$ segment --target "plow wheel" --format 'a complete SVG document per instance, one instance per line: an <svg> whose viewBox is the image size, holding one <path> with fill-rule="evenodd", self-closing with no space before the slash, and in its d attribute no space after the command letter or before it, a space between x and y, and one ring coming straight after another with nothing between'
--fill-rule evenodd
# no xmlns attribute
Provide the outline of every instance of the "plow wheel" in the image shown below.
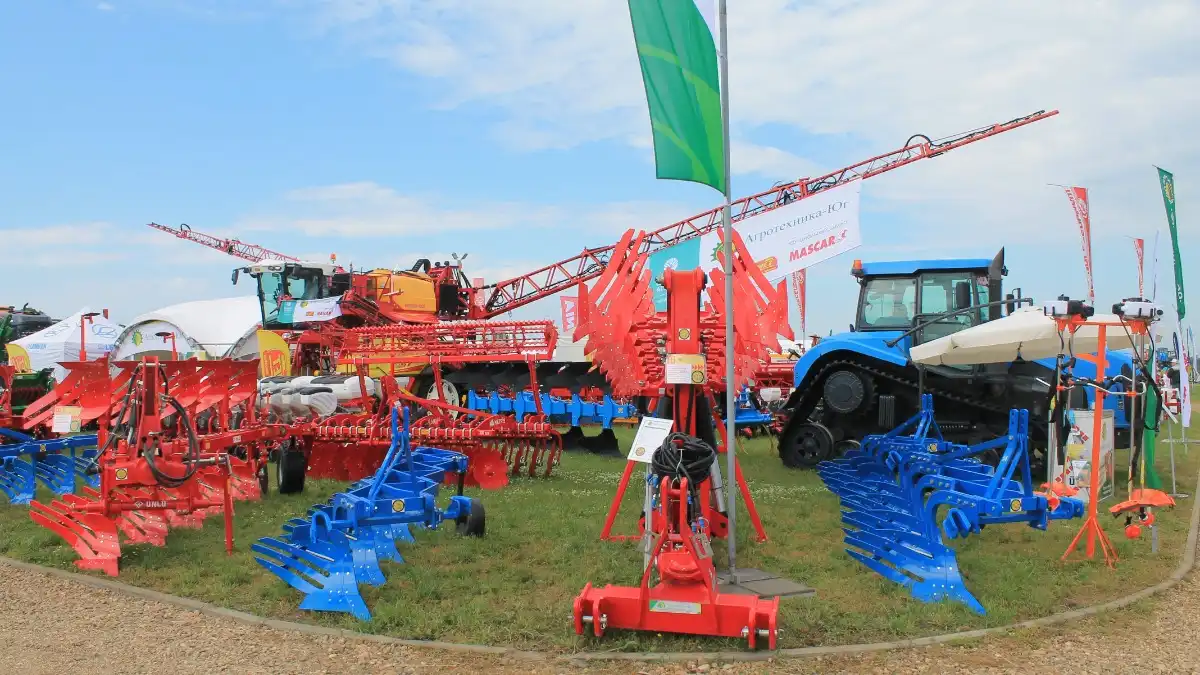
<svg viewBox="0 0 1200 675"><path fill-rule="evenodd" d="M841 457L851 450L856 450L860 448L860 444L858 441L850 439L846 439L836 442L833 449L833 457Z"/></svg>
<svg viewBox="0 0 1200 675"><path fill-rule="evenodd" d="M456 530L459 535L481 537L486 534L486 519L485 510L481 502L477 499L473 499L471 505L470 513L466 515L461 515L456 518Z"/></svg>
<svg viewBox="0 0 1200 675"><path fill-rule="evenodd" d="M483 489L491 490L500 489L509 483L508 466L500 452L493 449L480 449L473 453L469 461L469 477L471 481L477 484Z"/></svg>
<svg viewBox="0 0 1200 675"><path fill-rule="evenodd" d="M835 442L831 431L823 425L815 422L808 422L787 428L779 442L780 457L785 465L791 468L812 468L822 461L829 459L834 452Z"/></svg>

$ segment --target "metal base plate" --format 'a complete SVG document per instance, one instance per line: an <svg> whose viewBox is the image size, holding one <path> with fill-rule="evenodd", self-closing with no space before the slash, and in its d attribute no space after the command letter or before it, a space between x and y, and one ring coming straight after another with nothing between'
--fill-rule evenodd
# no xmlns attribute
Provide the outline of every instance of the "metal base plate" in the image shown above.
<svg viewBox="0 0 1200 675"><path fill-rule="evenodd" d="M731 583L728 570L717 573L717 579L720 592L725 593L743 595L753 595L764 598L775 597L809 597L815 594L815 590L802 584L760 570L737 568L736 573L736 583Z"/></svg>

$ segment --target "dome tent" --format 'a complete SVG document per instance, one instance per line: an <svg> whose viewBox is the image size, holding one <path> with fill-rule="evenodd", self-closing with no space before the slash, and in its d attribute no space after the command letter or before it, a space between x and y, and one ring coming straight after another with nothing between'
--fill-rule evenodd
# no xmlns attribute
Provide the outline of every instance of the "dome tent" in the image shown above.
<svg viewBox="0 0 1200 675"><path fill-rule="evenodd" d="M79 361L82 316L91 312L90 308L84 307L72 315L46 328L12 342L28 354L29 368L35 372L45 368L53 368L55 379L62 381L67 370L58 364L63 361ZM101 313L91 318L82 336L85 345L87 360L98 360L113 350L122 327Z"/></svg>
<svg viewBox="0 0 1200 675"><path fill-rule="evenodd" d="M113 360L139 360L147 356L155 356L161 359L171 359L171 338L161 337L159 333L172 333L175 337L175 347L180 358L196 357L205 358L246 358L245 345L249 336L253 336L260 323L261 316L257 297L245 296L177 304L138 316L119 336L113 354ZM252 355L257 356L256 345Z"/></svg>

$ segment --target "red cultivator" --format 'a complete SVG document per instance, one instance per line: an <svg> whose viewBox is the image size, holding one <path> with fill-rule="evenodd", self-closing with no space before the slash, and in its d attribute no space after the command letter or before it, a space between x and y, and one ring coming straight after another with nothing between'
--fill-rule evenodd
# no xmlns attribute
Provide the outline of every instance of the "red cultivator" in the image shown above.
<svg viewBox="0 0 1200 675"><path fill-rule="evenodd" d="M589 582L574 603L574 628L581 635L589 623L596 637L613 628L746 638L752 649L761 635L772 649L776 645L778 600L720 592L712 559L711 539L728 535L727 506L721 499L717 441L730 442L712 428L720 427L713 392L742 385L770 361L769 343L778 348L778 335L793 336L787 321L786 286L772 287L750 259L734 255L734 382L726 382L724 313L730 303L723 290L724 274L713 271L707 307L700 302L707 280L702 270L664 272L662 282L669 294L666 313L654 312L646 255L640 253L645 235L628 232L618 245L609 264L593 290L581 287L579 297L580 325L575 338L588 337L587 349L611 380L615 394L656 396L655 416L671 419L673 432L656 448L634 448L601 533L602 539L623 539L610 534L636 463L635 455L649 450L649 486L644 507L647 562L640 587L594 587ZM760 541L767 539L739 464L734 476ZM735 232L734 251L744 251L744 244Z"/></svg>
<svg viewBox="0 0 1200 675"><path fill-rule="evenodd" d="M465 481L467 485L477 485L487 489L498 489L508 484L508 474L548 477L560 459L562 450L561 436L551 425L539 420L516 422L512 417L486 414L434 400L420 399L401 389L391 377L380 378L382 399L376 413L353 413L339 414L314 421L303 431L313 438L308 471L312 477L354 481L372 475L381 463L391 441L390 423L387 414L395 402L404 401L423 409L425 414L412 424L410 434L414 443L460 452L468 456L469 466Z"/></svg>
<svg viewBox="0 0 1200 675"><path fill-rule="evenodd" d="M207 515L224 512L227 550L232 551L232 500L259 498L266 483L267 450L292 434L286 426L260 424L255 415L257 361L159 361L149 357L143 363L121 363L115 376L109 377L109 363L66 364L72 371L52 396L63 404L83 404L99 423L99 452L95 468L100 477L100 490L84 489L84 496L66 495L48 504L31 502L31 519L62 536L81 556L75 565L117 576L120 553L118 531L131 543L163 544L169 527L199 527Z"/></svg>

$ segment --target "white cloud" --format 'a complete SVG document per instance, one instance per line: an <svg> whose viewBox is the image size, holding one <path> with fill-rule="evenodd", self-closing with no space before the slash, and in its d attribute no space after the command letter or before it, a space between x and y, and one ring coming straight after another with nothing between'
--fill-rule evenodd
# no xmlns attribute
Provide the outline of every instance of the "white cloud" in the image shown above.
<svg viewBox="0 0 1200 675"><path fill-rule="evenodd" d="M370 181L294 189L272 205L242 219L232 228L237 231L283 231L311 236L338 236L350 238L370 238L443 235L487 231L522 232L524 237L534 230L550 232L567 229L573 232L593 231L603 237L632 227L651 228L691 215L692 208L657 202L622 202L597 205L545 205L515 202L484 203L467 199L407 195Z"/></svg>
<svg viewBox="0 0 1200 675"><path fill-rule="evenodd" d="M1061 109L1059 116L874 180L867 194L909 206L931 225L996 224L982 233L996 237L1052 231L1069 237L1071 224L1048 181L1092 186L1097 233L1156 222L1152 161L1184 175L1200 171L1200 137L1192 132L1200 114L1200 45L1192 35L1200 20L1200 6L1188 1L1093 0L1070 3L1019 0L1003 3L947 3L936 0L896 0L886 3L760 0L733 6L730 15L731 95L735 170L781 180L819 171L802 158L808 149L759 147L747 140L769 125L781 125L811 135L850 139L865 149L845 163L900 146L913 132L940 136L1050 108ZM436 80L445 94L440 105L487 105L505 113L496 131L506 141L528 148L565 148L611 138L645 149L649 134L642 88L625 3L607 0L306 0L317 9L319 25L406 70Z"/></svg>
<svg viewBox="0 0 1200 675"><path fill-rule="evenodd" d="M116 8L111 3L105 2L101 2L96 5L96 9L100 11L112 11Z"/></svg>

